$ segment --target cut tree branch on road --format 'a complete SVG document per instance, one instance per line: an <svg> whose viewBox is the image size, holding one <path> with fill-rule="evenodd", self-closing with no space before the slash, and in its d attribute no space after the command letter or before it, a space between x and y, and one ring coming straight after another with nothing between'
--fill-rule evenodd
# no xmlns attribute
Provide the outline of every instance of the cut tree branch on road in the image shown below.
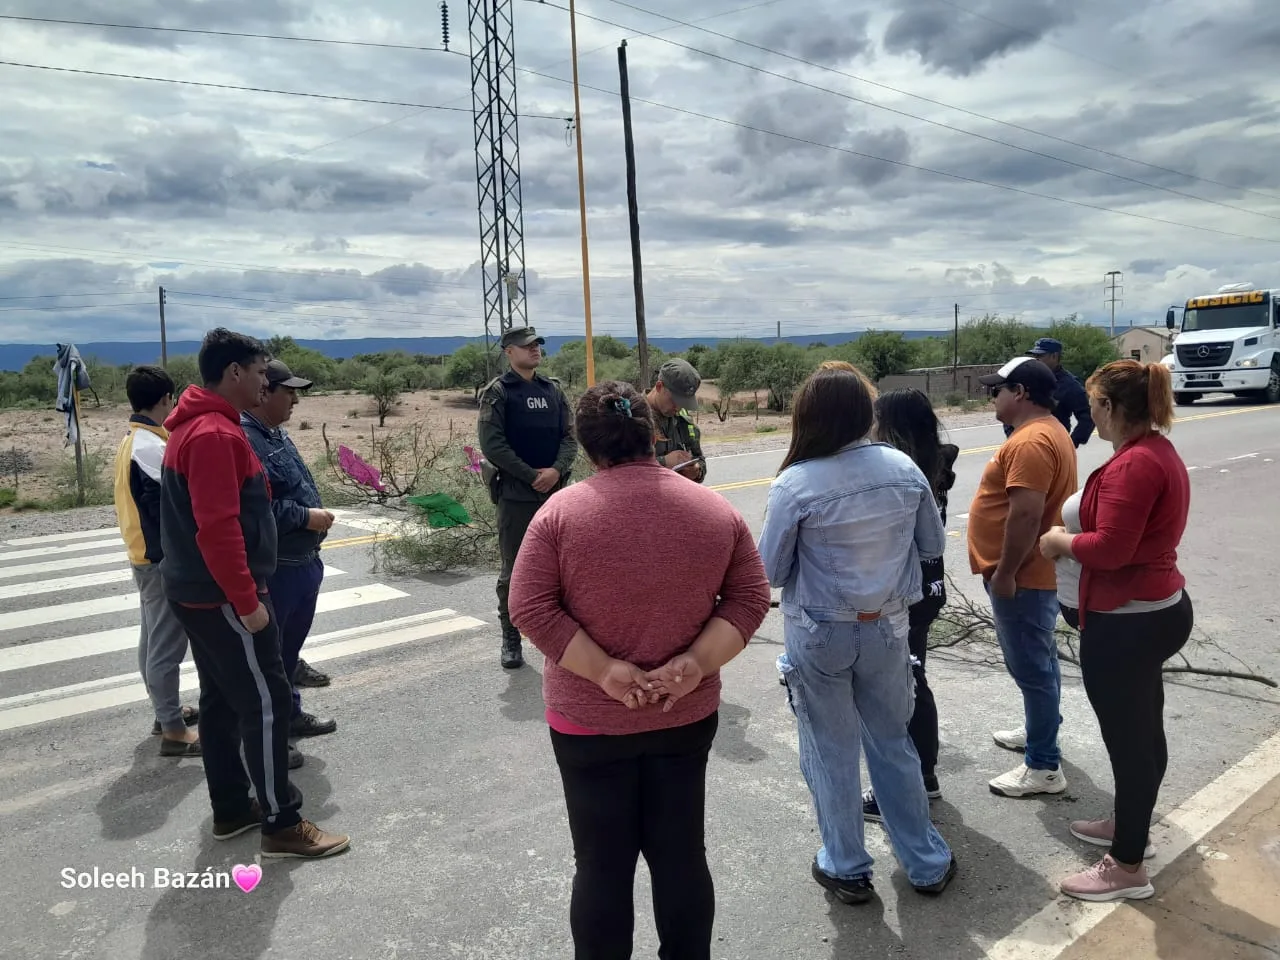
<svg viewBox="0 0 1280 960"><path fill-rule="evenodd" d="M947 579L948 603L932 626L928 649L940 651L962 650L978 653L984 662L995 664L1003 663L995 633L995 622L990 608L965 594L948 574ZM1194 633L1187 647L1163 667L1165 674L1189 674L1254 682L1273 688L1280 688L1280 683L1255 671L1202 630ZM1060 662L1080 666L1078 633L1060 620L1056 632ZM1195 662L1187 655L1188 649L1192 655L1218 656L1239 669L1217 667Z"/></svg>

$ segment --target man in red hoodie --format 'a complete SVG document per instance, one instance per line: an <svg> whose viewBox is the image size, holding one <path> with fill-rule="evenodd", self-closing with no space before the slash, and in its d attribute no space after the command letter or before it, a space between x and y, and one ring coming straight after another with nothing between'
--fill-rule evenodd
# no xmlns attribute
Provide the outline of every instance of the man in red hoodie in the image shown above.
<svg viewBox="0 0 1280 960"><path fill-rule="evenodd" d="M347 850L349 837L326 833L300 816L302 798L288 774L291 685L283 666L279 632L265 584L276 568L277 535L268 480L241 427L240 413L258 405L266 387L267 352L261 341L219 327L206 335L197 360L204 386L188 386L165 425L171 434L163 459L161 502L162 575L168 602L187 631L200 682L200 740L212 806L214 839L225 840L260 827L262 857L318 858ZM250 780L258 799L249 799Z"/></svg>

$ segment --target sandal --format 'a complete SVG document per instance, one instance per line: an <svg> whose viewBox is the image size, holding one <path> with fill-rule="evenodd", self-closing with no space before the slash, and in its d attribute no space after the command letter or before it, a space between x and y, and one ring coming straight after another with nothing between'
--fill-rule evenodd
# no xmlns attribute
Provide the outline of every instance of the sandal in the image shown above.
<svg viewBox="0 0 1280 960"><path fill-rule="evenodd" d="M160 751L161 757L184 758L202 757L202 748L199 741L190 742L167 739L162 740Z"/></svg>
<svg viewBox="0 0 1280 960"><path fill-rule="evenodd" d="M182 712L184 723L189 727L198 724L199 712L198 708L187 706L182 706ZM160 723L157 719L153 724L151 732L151 736L160 736L162 732Z"/></svg>

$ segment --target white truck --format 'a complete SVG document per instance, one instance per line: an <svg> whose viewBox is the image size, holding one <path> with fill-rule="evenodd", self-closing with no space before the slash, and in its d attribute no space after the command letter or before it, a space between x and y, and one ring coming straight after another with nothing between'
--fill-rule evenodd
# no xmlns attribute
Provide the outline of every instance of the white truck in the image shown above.
<svg viewBox="0 0 1280 960"><path fill-rule="evenodd" d="M1222 286L1215 294L1190 298L1186 303L1181 326L1174 338L1172 375L1175 400L1180 405L1187 405L1204 395L1222 393L1258 399L1268 403L1280 402L1280 290L1257 289L1250 282ZM1170 307L1166 319L1167 329L1176 330L1175 308Z"/></svg>

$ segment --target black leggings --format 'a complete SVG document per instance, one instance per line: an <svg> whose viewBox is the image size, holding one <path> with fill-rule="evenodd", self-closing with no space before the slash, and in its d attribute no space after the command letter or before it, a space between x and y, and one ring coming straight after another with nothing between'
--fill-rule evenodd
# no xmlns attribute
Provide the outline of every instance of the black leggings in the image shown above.
<svg viewBox="0 0 1280 960"><path fill-rule="evenodd" d="M934 695L928 683L925 667L930 627L945 605L946 598L944 593L939 596L928 596L909 607L909 651L920 663L912 665L915 682L915 704L908 730L919 756L923 777L927 780L934 777L939 751L938 714Z"/></svg>
<svg viewBox="0 0 1280 960"><path fill-rule="evenodd" d="M1194 621L1192 602L1184 590L1182 601L1171 607L1150 613L1110 614L1088 612L1081 636L1081 667L1085 690L1096 714L1112 765L1115 790L1115 835L1111 850L1112 859L1127 865L1141 864L1147 843L1151 819L1168 762L1167 745L1163 725L1163 663L1179 652L1189 639Z"/></svg>
<svg viewBox="0 0 1280 960"><path fill-rule="evenodd" d="M717 713L699 722L667 730L620 736L565 735L551 730L552 744L563 782L576 862L570 917L576 960L628 960L632 955L634 920L633 892L638 855L643 854L650 870L660 960L709 960L715 908L713 883L706 859L704 842L705 774L711 745L718 727Z"/></svg>

